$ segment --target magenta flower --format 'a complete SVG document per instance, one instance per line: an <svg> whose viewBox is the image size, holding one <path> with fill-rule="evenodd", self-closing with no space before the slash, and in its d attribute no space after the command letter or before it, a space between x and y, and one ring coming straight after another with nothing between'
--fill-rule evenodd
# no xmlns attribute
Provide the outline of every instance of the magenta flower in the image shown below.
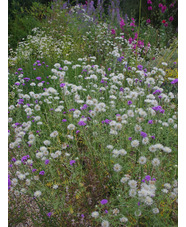
<svg viewBox="0 0 186 227"><path fill-rule="evenodd" d="M103 205L108 203L108 200L104 199L99 202Z"/></svg>
<svg viewBox="0 0 186 227"><path fill-rule="evenodd" d="M175 19L171 16L170 18L169 18L170 23L171 22Z"/></svg>
<svg viewBox="0 0 186 227"><path fill-rule="evenodd" d="M163 7L163 4L161 3L159 3L158 7L161 8Z"/></svg>
<svg viewBox="0 0 186 227"><path fill-rule="evenodd" d="M116 33L115 29L111 29L111 34L115 35Z"/></svg>
<svg viewBox="0 0 186 227"><path fill-rule="evenodd" d="M153 3L151 2L153 1L149 0L147 1L148 2L146 3L151 5Z"/></svg>
<svg viewBox="0 0 186 227"><path fill-rule="evenodd" d="M152 6L148 6L148 10L151 11L152 10Z"/></svg>
<svg viewBox="0 0 186 227"><path fill-rule="evenodd" d="M164 13L167 7L165 5L161 7L161 12Z"/></svg>
<svg viewBox="0 0 186 227"><path fill-rule="evenodd" d="M150 18L149 20L148 18L146 22L149 24L151 22Z"/></svg>

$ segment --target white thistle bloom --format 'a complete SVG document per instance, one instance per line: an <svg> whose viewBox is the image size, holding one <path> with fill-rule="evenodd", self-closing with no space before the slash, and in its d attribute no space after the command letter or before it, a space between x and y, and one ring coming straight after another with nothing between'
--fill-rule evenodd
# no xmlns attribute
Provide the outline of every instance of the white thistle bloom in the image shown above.
<svg viewBox="0 0 186 227"><path fill-rule="evenodd" d="M142 156L139 158L139 163L143 165L145 164L147 160L146 157Z"/></svg>
<svg viewBox="0 0 186 227"><path fill-rule="evenodd" d="M74 130L76 128L75 125L71 124L70 124L66 127L70 130Z"/></svg>
<svg viewBox="0 0 186 227"><path fill-rule="evenodd" d="M101 224L102 227L109 227L109 222L107 220L103 220Z"/></svg>
<svg viewBox="0 0 186 227"><path fill-rule="evenodd" d="M42 193L40 192L42 191L36 191L34 194L35 197L40 197Z"/></svg>
<svg viewBox="0 0 186 227"><path fill-rule="evenodd" d="M99 214L97 211L95 211L91 213L91 216L94 218L98 218Z"/></svg>
<svg viewBox="0 0 186 227"><path fill-rule="evenodd" d="M139 141L138 140L134 140L131 142L131 146L134 147L138 147L139 145Z"/></svg>
<svg viewBox="0 0 186 227"><path fill-rule="evenodd" d="M152 161L152 165L155 166L159 166L160 162L161 161L157 158L154 158Z"/></svg>
<svg viewBox="0 0 186 227"><path fill-rule="evenodd" d="M113 168L114 168L114 171L119 172L120 172L122 168L121 165L117 164L115 164Z"/></svg>

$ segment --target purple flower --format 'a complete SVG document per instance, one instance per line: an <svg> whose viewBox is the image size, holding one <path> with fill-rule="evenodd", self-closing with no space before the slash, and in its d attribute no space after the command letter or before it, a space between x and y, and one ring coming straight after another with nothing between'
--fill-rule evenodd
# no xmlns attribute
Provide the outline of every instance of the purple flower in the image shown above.
<svg viewBox="0 0 186 227"><path fill-rule="evenodd" d="M39 77L36 77L37 80L41 80L43 78Z"/></svg>
<svg viewBox="0 0 186 227"><path fill-rule="evenodd" d="M38 174L40 175L44 175L45 173L46 172L42 171Z"/></svg>
<svg viewBox="0 0 186 227"><path fill-rule="evenodd" d="M111 68L108 68L108 71L111 71Z"/></svg>
<svg viewBox="0 0 186 227"><path fill-rule="evenodd" d="M145 179L142 179L143 184L145 181Z"/></svg>
<svg viewBox="0 0 186 227"><path fill-rule="evenodd" d="M38 169L33 169L32 172L36 172L37 170Z"/></svg>
<svg viewBox="0 0 186 227"><path fill-rule="evenodd" d="M105 213L108 213L107 209L106 211L105 209Z"/></svg>
<svg viewBox="0 0 186 227"><path fill-rule="evenodd" d="M39 66L41 66L40 62L38 65Z"/></svg>
<svg viewBox="0 0 186 227"><path fill-rule="evenodd" d="M15 162L17 160L14 158L12 158L12 161Z"/></svg>
<svg viewBox="0 0 186 227"><path fill-rule="evenodd" d="M79 121L78 124L78 125L82 126L85 126L87 124L83 121Z"/></svg>
<svg viewBox="0 0 186 227"><path fill-rule="evenodd" d="M67 122L67 120L65 119L63 119L62 122Z"/></svg>
<svg viewBox="0 0 186 227"><path fill-rule="evenodd" d="M131 105L132 103L133 102L129 100L128 103L128 105Z"/></svg>
<svg viewBox="0 0 186 227"><path fill-rule="evenodd" d="M140 71L141 69L142 71L143 67L142 65L138 65L137 67Z"/></svg>
<svg viewBox="0 0 186 227"><path fill-rule="evenodd" d="M138 202L138 206L140 206L140 202Z"/></svg>
<svg viewBox="0 0 186 227"><path fill-rule="evenodd" d="M143 138L147 137L147 134L146 133L141 131L140 134Z"/></svg>
<svg viewBox="0 0 186 227"><path fill-rule="evenodd" d="M45 161L45 165L49 164L50 161L47 159Z"/></svg>
<svg viewBox="0 0 186 227"><path fill-rule="evenodd" d="M153 124L153 120L149 120L148 123L149 124Z"/></svg>
<svg viewBox="0 0 186 227"><path fill-rule="evenodd" d="M61 83L60 86L60 87L64 87L65 85L65 83Z"/></svg>
<svg viewBox="0 0 186 227"><path fill-rule="evenodd" d="M131 141L132 139L132 137L130 137L127 139Z"/></svg>
<svg viewBox="0 0 186 227"><path fill-rule="evenodd" d="M124 92L124 88L122 87L121 86L120 91Z"/></svg>
<svg viewBox="0 0 186 227"><path fill-rule="evenodd" d="M51 217L52 213L50 212L46 215L49 217Z"/></svg>
<svg viewBox="0 0 186 227"><path fill-rule="evenodd" d="M81 214L81 217L84 218L85 217L84 214Z"/></svg>
<svg viewBox="0 0 186 227"><path fill-rule="evenodd" d="M76 134L80 133L80 130L78 130L77 129Z"/></svg>
<svg viewBox="0 0 186 227"><path fill-rule="evenodd" d="M172 84L178 83L178 78L177 78L170 83Z"/></svg>
<svg viewBox="0 0 186 227"><path fill-rule="evenodd" d="M70 160L70 164L72 167L74 163L75 164L76 161L74 160Z"/></svg>
<svg viewBox="0 0 186 227"><path fill-rule="evenodd" d="M149 175L148 175L144 178L148 181L152 180L151 179L151 176Z"/></svg>
<svg viewBox="0 0 186 227"><path fill-rule="evenodd" d="M151 22L150 18L149 20L148 18L146 22L149 24Z"/></svg>
<svg viewBox="0 0 186 227"><path fill-rule="evenodd" d="M103 205L108 203L108 200L104 199L99 202Z"/></svg>
<svg viewBox="0 0 186 227"><path fill-rule="evenodd" d="M156 178L152 178L152 181L156 181Z"/></svg>
<svg viewBox="0 0 186 227"><path fill-rule="evenodd" d="M152 139L155 139L155 136L151 136Z"/></svg>

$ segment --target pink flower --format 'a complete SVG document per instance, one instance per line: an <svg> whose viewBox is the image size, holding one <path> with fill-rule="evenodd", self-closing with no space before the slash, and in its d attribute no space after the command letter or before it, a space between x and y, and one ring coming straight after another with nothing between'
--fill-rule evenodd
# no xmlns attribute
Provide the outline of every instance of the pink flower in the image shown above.
<svg viewBox="0 0 186 227"><path fill-rule="evenodd" d="M167 7L164 5L163 7L162 5L161 12L164 13Z"/></svg>
<svg viewBox="0 0 186 227"><path fill-rule="evenodd" d="M149 19L148 18L146 22L149 24L150 24L151 20Z"/></svg>
<svg viewBox="0 0 186 227"><path fill-rule="evenodd" d="M111 34L115 35L116 33L115 29L111 29Z"/></svg>
<svg viewBox="0 0 186 227"><path fill-rule="evenodd" d="M171 16L170 18L169 18L170 23L171 22L175 19Z"/></svg>
<svg viewBox="0 0 186 227"><path fill-rule="evenodd" d="M164 26L167 27L168 27L168 23L165 23Z"/></svg>
<svg viewBox="0 0 186 227"><path fill-rule="evenodd" d="M159 3L158 7L161 8L163 7L163 4L161 3Z"/></svg>
<svg viewBox="0 0 186 227"><path fill-rule="evenodd" d="M120 27L123 28L121 27L125 26L124 19L120 18Z"/></svg>
<svg viewBox="0 0 186 227"><path fill-rule="evenodd" d="M152 10L152 6L148 6L148 10L151 11Z"/></svg>
<svg viewBox="0 0 186 227"><path fill-rule="evenodd" d="M147 1L148 2L146 3L151 5L153 3L151 2L153 1L149 0Z"/></svg>

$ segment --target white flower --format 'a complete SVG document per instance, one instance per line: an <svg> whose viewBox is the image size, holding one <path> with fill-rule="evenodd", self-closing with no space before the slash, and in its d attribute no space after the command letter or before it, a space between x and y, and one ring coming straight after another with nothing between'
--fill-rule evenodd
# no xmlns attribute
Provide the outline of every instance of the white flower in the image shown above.
<svg viewBox="0 0 186 227"><path fill-rule="evenodd" d="M42 191L36 191L34 194L35 197L40 197L42 193L40 192Z"/></svg>
<svg viewBox="0 0 186 227"><path fill-rule="evenodd" d="M129 196L131 197L135 197L136 195L136 190L134 189L130 189L129 192Z"/></svg>
<svg viewBox="0 0 186 227"><path fill-rule="evenodd" d="M116 209L113 209L113 214L116 215L120 213L118 212L120 212L118 208L114 208Z"/></svg>
<svg viewBox="0 0 186 227"><path fill-rule="evenodd" d="M157 208L153 208L152 211L154 214L158 214L159 213L159 209Z"/></svg>
<svg viewBox="0 0 186 227"><path fill-rule="evenodd" d="M119 152L120 155L123 156L127 154L127 151L123 149L120 149Z"/></svg>
<svg viewBox="0 0 186 227"><path fill-rule="evenodd" d="M51 142L48 140L47 140L43 141L43 142L45 146L49 146Z"/></svg>
<svg viewBox="0 0 186 227"><path fill-rule="evenodd" d="M58 187L58 185L53 185L53 189L57 189Z"/></svg>
<svg viewBox="0 0 186 227"><path fill-rule="evenodd" d="M101 224L102 227L109 227L109 222L105 220L103 220Z"/></svg>
<svg viewBox="0 0 186 227"><path fill-rule="evenodd" d="M120 222L123 222L125 223L129 220L125 217L122 217L121 219L120 217Z"/></svg>
<svg viewBox="0 0 186 227"><path fill-rule="evenodd" d="M171 153L172 149L171 151L171 148L167 147L165 147L164 146L163 151L167 153Z"/></svg>
<svg viewBox="0 0 186 227"><path fill-rule="evenodd" d="M149 141L148 137L146 137L142 139L142 144L146 145L147 143L148 145Z"/></svg>
<svg viewBox="0 0 186 227"><path fill-rule="evenodd" d="M121 183L125 183L130 179L128 177L124 177L123 178L122 177L120 181Z"/></svg>
<svg viewBox="0 0 186 227"><path fill-rule="evenodd" d="M59 134L57 133L59 132L55 131L51 133L50 136L51 137L53 138L57 136Z"/></svg>
<svg viewBox="0 0 186 227"><path fill-rule="evenodd" d="M142 131L142 127L140 125L136 125L134 129L135 129L136 132L138 132Z"/></svg>
<svg viewBox="0 0 186 227"><path fill-rule="evenodd" d="M160 160L158 158L154 158L152 161L152 165L154 166L158 166L160 164Z"/></svg>
<svg viewBox="0 0 186 227"><path fill-rule="evenodd" d="M160 190L164 193L168 193L168 191L169 190L165 189Z"/></svg>
<svg viewBox="0 0 186 227"><path fill-rule="evenodd" d="M67 128L70 130L74 130L75 129L75 125L71 124L69 124Z"/></svg>
<svg viewBox="0 0 186 227"><path fill-rule="evenodd" d="M131 142L131 146L134 147L138 147L139 145L139 141L138 140L134 140Z"/></svg>
<svg viewBox="0 0 186 227"><path fill-rule="evenodd" d="M128 183L129 186L134 189L137 187L137 181L134 180L130 180Z"/></svg>
<svg viewBox="0 0 186 227"><path fill-rule="evenodd" d="M154 153L156 150L156 146L155 145L151 145L149 148L149 151Z"/></svg>
<svg viewBox="0 0 186 227"><path fill-rule="evenodd" d="M107 148L111 150L113 149L113 146L111 145L107 145Z"/></svg>
<svg viewBox="0 0 186 227"><path fill-rule="evenodd" d="M43 156L43 152L40 152L36 153L36 158L42 158Z"/></svg>
<svg viewBox="0 0 186 227"><path fill-rule="evenodd" d="M94 218L96 218L100 215L99 214L97 211L93 211L95 212L92 212L91 216Z"/></svg>
<svg viewBox="0 0 186 227"><path fill-rule="evenodd" d="M128 114L129 117L134 117L134 113L133 110L128 110L127 114Z"/></svg>
<svg viewBox="0 0 186 227"><path fill-rule="evenodd" d="M19 174L18 177L20 180L24 180L26 178L25 174Z"/></svg>
<svg viewBox="0 0 186 227"><path fill-rule="evenodd" d="M19 160L18 160L14 163L16 166L21 165L21 161Z"/></svg>
<svg viewBox="0 0 186 227"><path fill-rule="evenodd" d="M143 165L144 164L145 164L147 160L146 157L142 156L139 158L139 163Z"/></svg>
<svg viewBox="0 0 186 227"><path fill-rule="evenodd" d="M166 189L171 189L171 184L167 183L165 183L164 186Z"/></svg>
<svg viewBox="0 0 186 227"><path fill-rule="evenodd" d="M151 197L147 196L145 199L145 204L149 206L153 204L153 201Z"/></svg>
<svg viewBox="0 0 186 227"><path fill-rule="evenodd" d="M134 216L141 216L141 212L142 211L138 210L137 211L136 210L134 214L136 215Z"/></svg>
<svg viewBox="0 0 186 227"><path fill-rule="evenodd" d="M121 165L117 164L115 164L113 168L114 168L114 171L119 172L120 172L122 168Z"/></svg>

